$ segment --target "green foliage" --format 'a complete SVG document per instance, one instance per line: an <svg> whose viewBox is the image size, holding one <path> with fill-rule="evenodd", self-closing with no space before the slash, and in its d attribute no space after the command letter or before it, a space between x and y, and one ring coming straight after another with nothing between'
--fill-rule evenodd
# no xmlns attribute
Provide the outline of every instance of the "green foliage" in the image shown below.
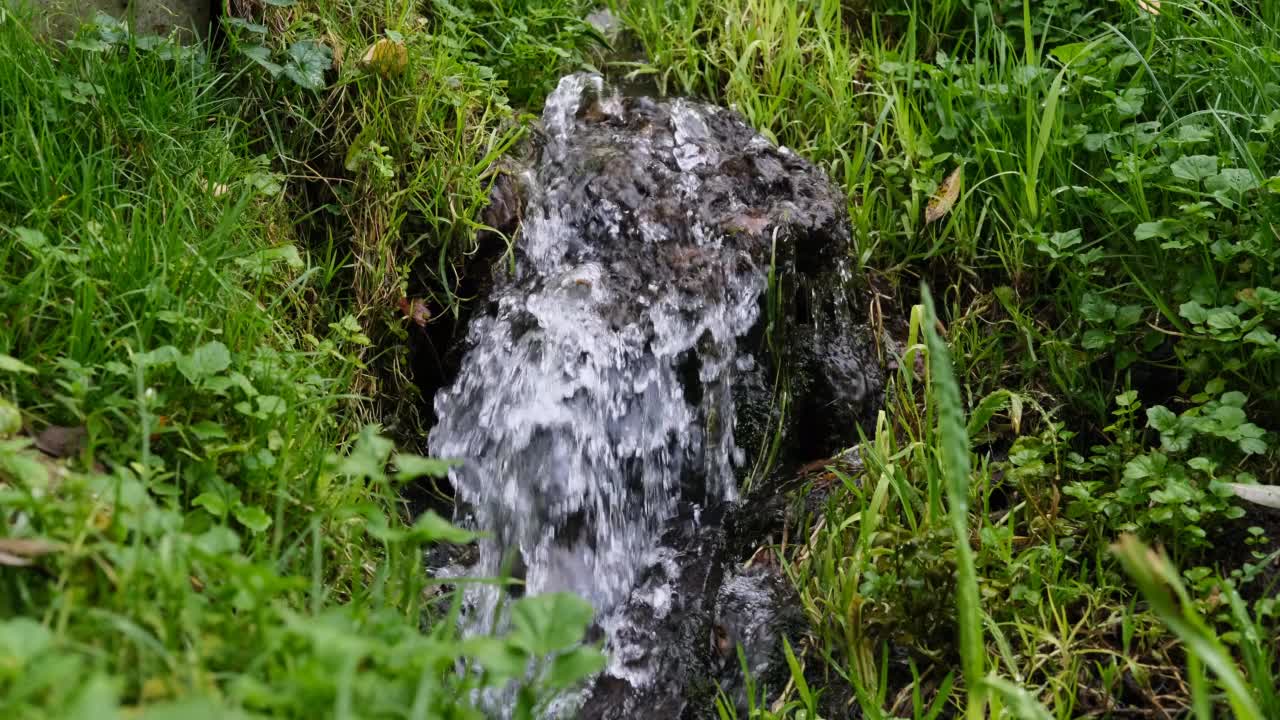
<svg viewBox="0 0 1280 720"><path fill-rule="evenodd" d="M765 133L824 166L848 194L859 267L874 279L877 312L891 294L905 315L919 276L943 283L939 309L969 417L971 518L989 661L1017 682L987 680L993 715L1042 717L1029 695L1063 718L1112 708L1125 681L1158 696L1154 674L1182 684L1181 663L1158 646L1158 621L1145 607L1127 615L1130 597L1107 546L1119 531L1132 531L1168 547L1174 556L1223 559L1208 577L1231 583L1260 575L1273 559L1253 558L1242 571L1230 529L1242 513L1226 483L1251 483L1272 473L1275 421L1279 258L1274 227L1280 212L1276 98L1280 92L1280 6L1223 1L1162 3L1057 1L776 3L765 0L646 0L618 5L643 58L616 66L667 91L700 95L733 105ZM912 372L899 371L889 395L889 415L862 449L864 472L833 466L837 488L796 555L793 573L812 623L811 654L833 686L854 685L861 709L871 717L907 712L904 703L886 712L874 659L880 647L905 648L929 669L956 667L954 567L961 564L957 539L946 525L938 457L948 452L926 407L937 398ZM964 167L963 191L932 223L925 211L956 167ZM915 335L897 366L916 367ZM1249 611L1274 632L1267 605ZM1124 625L1121 641L1096 628Z"/></svg>
<svg viewBox="0 0 1280 720"><path fill-rule="evenodd" d="M325 238L340 255L350 254L348 283L355 295L350 331L367 339L354 389L376 400L365 419L386 422L388 431L402 439L425 433L417 413L422 401L408 376L407 337L419 330L401 308L419 304L432 322L450 322L466 299L457 292L469 273L487 273L488 269L471 267L491 183L501 170L499 159L523 136L528 106L541 102L563 71L589 65L591 51L602 39L583 19L587 5L577 0L450 2L337 3L326 0L301 0L297 2L238 5L223 21L250 132L272 167L289 178L305 235Z"/></svg>
<svg viewBox="0 0 1280 720"><path fill-rule="evenodd" d="M1206 717L1209 699L1203 676L1205 666L1212 669L1225 692L1235 718L1260 720L1265 717L1257 703L1256 694L1274 697L1274 676L1254 677L1260 684L1255 690L1244 678L1220 640L1195 609L1185 588L1172 565L1165 557L1149 549L1133 536L1127 535L1116 545L1115 552L1153 610L1187 647L1199 715ZM1256 652L1258 638L1251 640Z"/></svg>
<svg viewBox="0 0 1280 720"><path fill-rule="evenodd" d="M478 240L491 181L560 72L602 63L599 37L578 0L461 0L421 4L273 0L231 4L224 54L134 34L105 16L58 51L34 42L8 10L0 16L0 301L0 542L0 715L20 717L107 717L113 708L147 717L338 716L477 717L472 692L514 683L519 714L600 667L599 652L577 644L591 611L567 596L514 602L509 632L463 640L420 564L424 545L474 539L435 513L403 519L395 493L407 481L446 475L450 463L396 450L421 429L403 352L423 306L430 323L453 319ZM880 420L857 466L833 465L830 498L787 550L812 633L785 653L794 681L779 699L748 681L751 717L843 717L842 687L867 717L930 717L988 706L990 717L1066 717L1122 711L1136 694L1170 712L1276 715L1273 638L1280 616L1268 576L1277 559L1268 528L1231 533L1241 513L1229 487L1273 476L1280 324L1280 144L1280 5L1226 0L1153 2L633 0L614 4L626 32L607 71L732 105L764 133L823 166L848 195L857 268L876 285L876 319L912 308L920 276L938 287L938 322L917 311ZM1184 580L1126 540L1119 559L1142 594L1136 597L1108 548L1117 533L1134 532L1193 563ZM1169 648L1166 625L1188 646L1190 662ZM957 186L940 215L925 210Z"/></svg>
<svg viewBox="0 0 1280 720"><path fill-rule="evenodd" d="M1229 501L1233 493L1226 482L1255 483L1252 473L1238 469L1250 456L1267 451L1264 430L1248 422L1243 408L1247 399L1241 392L1223 392L1223 381L1216 381L1191 399L1195 403L1179 415L1160 405L1146 410L1146 425L1159 440L1159 448L1145 446L1137 424L1140 406L1133 391L1116 397L1115 422L1106 428L1110 442L1093 448L1088 458L1072 452L1066 464L1082 478L1065 484L1062 492L1072 498L1067 511L1074 518L1103 518L1105 522L1094 522L1095 531L1107 536L1120 532L1136 532L1189 549L1212 544L1210 532L1224 519L1242 518L1245 510ZM1016 466L1025 466L1042 458L1032 442L1020 441L1010 458Z"/></svg>
<svg viewBox="0 0 1280 720"><path fill-rule="evenodd" d="M549 595L518 602L510 631L464 641L457 636L456 607L425 574L421 555L429 543L467 543L475 537L433 513L404 518L396 488L418 477L443 475L451 463L395 451L395 443L352 413L352 390L371 340L357 320L339 256L295 233L293 180L272 172L242 115L251 108L203 52L138 38L104 19L62 50L35 41L21 17L0 16L0 177L0 406L0 714L6 718L143 717L484 717L473 704L477 691L518 685L519 708L529 714L600 667L599 651L579 644L592 611L577 599ZM288 51L301 83L311 83L329 55L295 41ZM271 107L273 123L289 110Z"/></svg>

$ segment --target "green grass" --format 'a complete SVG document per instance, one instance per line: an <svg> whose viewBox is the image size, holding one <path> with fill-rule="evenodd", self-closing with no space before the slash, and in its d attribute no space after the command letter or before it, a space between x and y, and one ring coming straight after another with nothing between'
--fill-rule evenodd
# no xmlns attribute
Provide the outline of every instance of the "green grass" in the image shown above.
<svg viewBox="0 0 1280 720"><path fill-rule="evenodd" d="M412 454L422 439L406 349L415 336L462 318L483 258L502 257L507 239L480 233L495 160L515 144L560 72L586 66L734 106L761 131L823 166L848 196L861 298L877 292L873 321L905 346L857 474L833 465L829 500L780 550L811 627L787 652L794 678L787 688L751 686L752 717L914 717L1104 718L1134 707L1207 716L1275 717L1275 524L1245 511L1226 484L1274 477L1280 302L1280 1L1164 0L1156 16L1135 1L1053 1L617 0L625 31L609 56L575 0L388 2L307 0L246 8L215 52L154 45L108 24L63 49L35 41L11 12L0 18L0 414L0 713L5 717L106 717L108 708L216 716L477 717L470 691L515 676L532 657L567 650L520 691L527 710L599 662L576 642L586 611L564 597L529 603L512 634L462 643L420 560L425 543L462 537L433 515L405 518L398 487L443 467ZM51 458L33 444L46 428L84 429L81 445ZM361 59L377 40L403 49L402 61L371 69ZM544 634L547 616L576 632Z"/></svg>
<svg viewBox="0 0 1280 720"><path fill-rule="evenodd" d="M982 683L991 713L1027 717L1105 716L1126 706L1190 708L1204 716L1227 704L1203 681L1202 660L1222 679L1222 652L1249 668L1256 702L1269 703L1271 644L1246 641L1275 633L1266 528L1241 533L1243 512L1223 481L1254 482L1274 469L1276 309L1278 182L1278 3L1164 2L1158 17L1129 2L850 3L753 0L637 0L617 5L644 57L617 70L656 78L659 87L731 104L771 136L821 164L847 189L860 266L887 306L912 319L907 353L876 434L863 448L864 474L829 476L840 488L788 557L813 627L806 657L831 698L851 697L867 716L926 716L938 695L955 711L980 712ZM1162 545L1188 572L1187 602L1212 617L1200 629L1225 643L1188 667L1158 629L1171 615L1138 599L1108 547L1130 532ZM910 356L922 352L916 289L921 278L933 285L960 388L956 398L937 367L920 379ZM924 212L954 168L961 168L955 200L934 223ZM968 589L975 569L980 603L976 615ZM966 433L956 431L957 399L968 419ZM967 504L968 523L954 521Z"/></svg>
<svg viewBox="0 0 1280 720"><path fill-rule="evenodd" d="M259 124L266 107L240 65L228 76L216 58L120 33L114 26L93 31L66 50L54 50L32 38L20 16L0 18L0 240L0 411L0 690L0 715L15 718L114 717L139 706L151 717L477 717L471 691L522 676L527 658L559 657L530 678L519 700L526 711L597 665L597 654L576 644L591 613L579 600L551 596L524 604L509 634L459 641L450 603L437 601L421 560L424 544L467 537L432 513L407 523L399 505L399 484L444 471L442 464L402 452L360 420L359 382L370 341L358 320L368 299L351 290L364 247L300 233L296 221L306 180L271 158ZM298 119L282 109L268 121L276 131ZM58 434L82 438L49 453ZM419 139L449 149L451 140L427 135ZM490 121L476 135L491 139L498 131ZM459 662L477 662L474 672L459 672Z"/></svg>

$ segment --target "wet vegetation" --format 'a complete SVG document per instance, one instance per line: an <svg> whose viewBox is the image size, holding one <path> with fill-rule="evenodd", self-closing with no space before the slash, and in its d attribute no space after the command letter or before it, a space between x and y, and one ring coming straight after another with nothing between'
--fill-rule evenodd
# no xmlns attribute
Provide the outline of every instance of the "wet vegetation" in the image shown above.
<svg viewBox="0 0 1280 720"><path fill-rule="evenodd" d="M423 457L431 391L494 261L510 260L507 230L486 208L503 166L562 71L592 69L656 93L689 95L734 107L758 130L821 166L847 195L853 235L853 292L892 372L881 416L866 429L858 463L814 457L790 532L767 550L792 580L809 624L787 647L788 680L752 683L749 709L706 698L710 717L1276 717L1277 529L1269 480L1275 476L1280 307L1280 2L1217 0L917 0L617 0L612 28L585 22L596 5L576 0L476 0L368 3L363 0L232 0L207 44L190 47L133 35L102 17L67 44L33 38L24 11L0 5L0 465L0 716L21 718L142 717L480 717L473 690L520 679L515 707L524 717L600 667L600 655L581 641L592 611L567 595L521 598L511 630L460 641L450 599L423 569L426 546L470 539L443 519L446 463ZM529 657L556 656L526 675Z"/></svg>

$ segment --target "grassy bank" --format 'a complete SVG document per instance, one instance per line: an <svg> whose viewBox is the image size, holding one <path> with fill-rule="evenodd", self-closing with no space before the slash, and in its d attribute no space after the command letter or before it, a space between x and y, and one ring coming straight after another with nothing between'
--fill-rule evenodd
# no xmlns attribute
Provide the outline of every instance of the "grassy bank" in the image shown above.
<svg viewBox="0 0 1280 720"><path fill-rule="evenodd" d="M463 237L484 181L475 170L513 134L496 80L479 80L485 68L429 40L425 28L410 36L418 83L391 91L363 76L333 86L317 40L291 39L282 25L266 49L283 57L273 78L270 56L218 55L137 36L106 20L64 48L38 43L19 14L2 12L0 24L0 306L0 716L15 718L200 717L479 717L472 692L522 674L526 655L572 649L529 680L518 704L527 710L598 665L597 651L576 646L591 610L570 597L527 601L509 634L460 642L448 603L440 604L422 568L423 546L467 537L434 514L407 519L397 493L402 483L444 472L443 464L402 452L364 420L376 413L366 394L377 362L369 333L387 331L371 318L403 269L374 262L376 252L408 258L392 220L415 212ZM319 130L354 121L412 136L371 136L345 176L331 174L333 139ZM418 159L401 159L400 141L416 143ZM325 22L319 14L297 12L298 22ZM390 179L379 176L382 159L395 162ZM430 247L445 253L449 239L436 235ZM462 73L460 82L435 74L443 68ZM352 116L357 105L382 123ZM473 673L459 663L481 661Z"/></svg>
<svg viewBox="0 0 1280 720"><path fill-rule="evenodd" d="M865 3L811 2L797 7L768 0L639 0L624 13L647 59L629 68L669 89L730 102L777 139L821 163L848 191L861 265L872 282L872 321L910 309L922 279L934 287L968 426L943 423L951 409L941 377L908 361L889 395L887 419L864 449L865 476L824 478L844 488L789 556L814 628L810 643L830 696L843 694L870 716L927 716L934 701L975 714L986 701L1020 717L1126 716L1189 710L1210 718L1240 684L1226 656L1244 662L1252 688L1250 703L1229 702L1238 717L1275 715L1273 517L1234 499L1230 483L1251 484L1274 473L1276 325L1277 101L1280 94L1275 3ZM971 446L967 527L955 525L949 473L962 461L956 442ZM1128 532L1160 545L1184 571L1126 544L1134 564L1126 575L1111 544ZM981 612L956 602L976 581ZM916 331L907 352L937 352ZM1180 580L1186 592L1166 603L1169 583ZM1146 596L1134 593L1133 572L1149 581ZM790 696L803 706L810 691L796 686ZM962 572L971 546L975 573Z"/></svg>
<svg viewBox="0 0 1280 720"><path fill-rule="evenodd" d="M757 717L985 717L1280 716L1275 683L1275 518L1233 497L1233 488L1274 478L1280 258L1280 2L1146 2L630 0L615 7L624 31L607 63L583 3L561 0L384 3L286 2L236 5L210 48L184 49L101 22L65 48L35 41L15 13L0 18L0 252L0 715L7 717L212 716L479 717L472 691L517 675L527 654L570 648L521 692L526 709L594 668L599 658L576 644L590 612L567 598L530 599L510 635L461 642L421 563L424 545L464 537L435 515L408 516L398 495L404 483L442 473L442 464L414 455L424 429L406 348L451 334L474 286L473 258L501 257L506 241L483 230L494 160L516 143L561 70L589 67L735 106L759 129L818 163L847 191L868 317L907 347L858 475L836 467L817 479L836 488L827 506L778 549L810 618L790 686L762 688ZM923 308L921 281L931 287L937 311Z"/></svg>

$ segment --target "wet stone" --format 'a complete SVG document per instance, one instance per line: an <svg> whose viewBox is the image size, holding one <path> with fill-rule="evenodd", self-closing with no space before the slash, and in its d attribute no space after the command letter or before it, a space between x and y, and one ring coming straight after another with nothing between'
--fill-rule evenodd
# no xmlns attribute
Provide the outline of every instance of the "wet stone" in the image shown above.
<svg viewBox="0 0 1280 720"><path fill-rule="evenodd" d="M687 100L656 100L616 93L595 75L566 76L546 102L540 134L521 151L526 161L495 187L494 223L519 227L514 275L498 277L485 302L490 311L470 318L459 372L436 394L430 452L465 462L452 473L459 523L487 532L462 575L498 575L504 567L519 567L527 594L568 590L589 599L598 610L594 632L604 642L610 665L581 695L565 698L556 707L571 717L612 719L711 716L717 686L741 700L740 644L757 679L781 679L780 640L801 626L793 593L777 569L768 563L746 563L760 545L781 536L783 486L761 479L745 501L738 489L780 433L774 479L790 468L835 453L856 438L857 424L873 414L883 378L848 292L850 239L844 195L813 165L766 140L730 110ZM466 629L488 628L500 600L498 587L474 584L465 594ZM789 387L793 411L784 415L775 401L779 378ZM490 702L500 715L503 697Z"/></svg>

